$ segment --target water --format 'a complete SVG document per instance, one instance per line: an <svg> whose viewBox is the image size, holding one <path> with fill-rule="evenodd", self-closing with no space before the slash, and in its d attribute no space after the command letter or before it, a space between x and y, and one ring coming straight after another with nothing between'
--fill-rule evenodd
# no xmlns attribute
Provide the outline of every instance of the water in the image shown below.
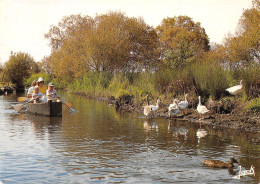
<svg viewBox="0 0 260 184"><path fill-rule="evenodd" d="M206 126L200 126L183 121L171 121L164 119L145 120L142 114L116 112L114 108L103 102L89 100L83 97L62 95L64 100L73 104L73 108L80 112L71 114L67 107L63 106L63 118L52 118L18 113L10 107L16 104L17 95L13 95L0 96L0 183L110 183L237 183L260 183L260 146L254 143L254 139L258 139L260 134L249 134L228 130L213 129ZM251 165L255 165L256 176L246 176L238 180L231 178L238 173L237 165L232 169L215 169L204 166L201 160L210 159L216 159L228 161L231 156L237 158L244 169L249 169Z"/></svg>

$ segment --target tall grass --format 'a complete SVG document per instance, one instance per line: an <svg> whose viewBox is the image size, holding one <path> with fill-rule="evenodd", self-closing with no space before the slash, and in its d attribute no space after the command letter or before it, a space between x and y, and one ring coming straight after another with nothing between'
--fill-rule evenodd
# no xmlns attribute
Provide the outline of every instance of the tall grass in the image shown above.
<svg viewBox="0 0 260 184"><path fill-rule="evenodd" d="M194 97L200 95L207 98L211 97L212 99L217 100L228 94L225 89L231 86L238 84L241 79L245 80L246 95L251 98L256 98L259 94L260 85L259 72L259 67L250 67L234 71L226 70L218 64L210 63L195 63L183 68L162 68L155 72L133 73L120 73L114 74L103 72L88 72L80 79L75 80L69 87L72 92L83 93L88 96L95 97L113 97L118 98L122 96L127 96L132 98L137 103L142 102L147 94L152 94L153 97L165 99L180 96L186 93L193 94Z"/></svg>
<svg viewBox="0 0 260 184"><path fill-rule="evenodd" d="M214 99L218 99L223 96L224 96L225 92L225 89L229 86L228 81L228 72L224 70L221 66L214 64L203 64L197 63L191 66L196 88L198 91L199 95L207 96L207 97L211 96Z"/></svg>
<svg viewBox="0 0 260 184"><path fill-rule="evenodd" d="M109 86L112 75L108 73L104 72L88 72L80 79L78 79L73 82L69 86L71 92L83 93L88 96L94 97L105 96L107 93L106 88Z"/></svg>

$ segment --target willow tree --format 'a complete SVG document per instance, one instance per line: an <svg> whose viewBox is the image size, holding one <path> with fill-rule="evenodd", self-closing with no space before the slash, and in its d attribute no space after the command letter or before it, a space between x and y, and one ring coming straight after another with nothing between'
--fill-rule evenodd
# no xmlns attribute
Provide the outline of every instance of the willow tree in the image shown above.
<svg viewBox="0 0 260 184"><path fill-rule="evenodd" d="M157 58L156 54L158 42L157 34L153 28L144 23L144 21L140 18L128 17L121 13L117 12L110 12L106 14L98 15L94 18L78 15L73 15L68 17L64 17L62 21L56 26L52 26L48 33L44 36L50 40L50 45L52 48L52 61L54 73L58 76L69 80L83 76L84 73L88 71L122 72L129 71L137 71L151 66L155 62Z"/></svg>
<svg viewBox="0 0 260 184"><path fill-rule="evenodd" d="M179 17L169 18L163 19L162 23L156 28L157 32L159 36L160 44L161 58L167 66L176 67L182 67L186 65L195 61L199 58L201 54L209 50L209 40L204 28L202 28L199 22L194 22L190 17L186 16L177 16Z"/></svg>

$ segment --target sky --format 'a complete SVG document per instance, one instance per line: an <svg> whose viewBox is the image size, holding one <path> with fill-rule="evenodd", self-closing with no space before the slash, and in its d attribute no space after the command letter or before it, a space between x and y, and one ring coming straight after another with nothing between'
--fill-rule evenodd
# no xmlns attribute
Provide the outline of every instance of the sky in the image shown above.
<svg viewBox="0 0 260 184"><path fill-rule="evenodd" d="M142 17L147 24L154 27L158 26L164 18L185 15L191 17L196 22L200 22L202 27L205 28L206 32L211 42L215 42L221 44L228 33L234 34L238 23L244 9L251 8L252 0L0 0L0 65L8 61L11 51L16 52L24 52L30 54L36 61L40 61L45 56L49 56L51 52L51 48L48 44L48 40L43 37L49 30L51 25L57 25L63 17L75 14L87 15L94 17L98 14L107 13L110 11L119 11L130 17Z"/></svg>

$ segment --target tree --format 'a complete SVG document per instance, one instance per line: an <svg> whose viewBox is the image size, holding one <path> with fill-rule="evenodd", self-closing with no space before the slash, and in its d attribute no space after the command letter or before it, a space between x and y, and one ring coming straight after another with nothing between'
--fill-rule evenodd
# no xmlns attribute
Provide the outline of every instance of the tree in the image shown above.
<svg viewBox="0 0 260 184"><path fill-rule="evenodd" d="M53 73L53 67L51 61L51 56L45 56L38 65L39 65L40 71L41 72L45 73L49 75L52 75Z"/></svg>
<svg viewBox="0 0 260 184"><path fill-rule="evenodd" d="M162 23L156 29L160 40L160 44L161 58L167 66L175 67L177 66L182 67L188 64L193 62L200 57L201 54L209 50L209 40L204 28L201 27L199 22L195 23L190 17L186 16L177 16L179 17L169 18L163 19Z"/></svg>
<svg viewBox="0 0 260 184"><path fill-rule="evenodd" d="M117 72L134 71L138 71L144 68L151 67L156 60L156 54L158 42L157 34L153 28L144 23L143 19L139 18L130 18L119 12L109 12L109 13L99 15L92 19L91 17L78 15L73 15L68 17L64 17L58 26L52 26L48 34L45 34L46 38L50 40L50 44L52 48L52 58L53 72L58 76L69 82L75 78L81 78L86 71L104 71L112 73Z"/></svg>
<svg viewBox="0 0 260 184"><path fill-rule="evenodd" d="M9 82L10 81L18 87L24 86L23 85L24 80L30 76L30 75L38 70L36 62L34 60L29 54L20 52L16 53L11 52L11 54L8 61L5 64L5 70L4 68L5 76Z"/></svg>
<svg viewBox="0 0 260 184"><path fill-rule="evenodd" d="M252 64L259 64L260 62L260 31L259 27L260 23L260 1L258 0L253 0L252 3L253 5L251 9L248 9L244 10L237 27L237 30L235 35L230 35L226 38L225 42L226 52L228 53L229 57L227 60L229 63L231 67L240 66L244 66Z"/></svg>

